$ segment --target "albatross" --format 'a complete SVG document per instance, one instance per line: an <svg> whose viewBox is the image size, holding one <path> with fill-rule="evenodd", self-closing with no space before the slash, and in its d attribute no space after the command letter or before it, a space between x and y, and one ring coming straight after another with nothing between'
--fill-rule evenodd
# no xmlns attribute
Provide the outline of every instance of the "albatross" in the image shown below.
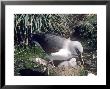
<svg viewBox="0 0 110 89"><path fill-rule="evenodd" d="M63 38L65 37L58 36L51 34L41 33L37 33L32 35L32 40L34 44L39 43L43 50L48 54L49 54L49 57L48 57L51 61L58 60L65 61L69 60L73 58L79 57L80 58L82 63L83 63L82 55L83 51L83 47L79 41L72 41L69 39Z"/></svg>

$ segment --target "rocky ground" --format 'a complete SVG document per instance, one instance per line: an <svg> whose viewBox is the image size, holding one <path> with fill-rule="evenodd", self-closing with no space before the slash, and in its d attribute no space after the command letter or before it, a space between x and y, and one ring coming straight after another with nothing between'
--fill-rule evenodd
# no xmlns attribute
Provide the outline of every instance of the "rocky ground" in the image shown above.
<svg viewBox="0 0 110 89"><path fill-rule="evenodd" d="M97 75L97 52L95 51L89 51L91 52L87 52L83 53L84 65L85 70L90 71L94 74Z"/></svg>
<svg viewBox="0 0 110 89"><path fill-rule="evenodd" d="M30 73L30 76L32 72L36 74L32 74L35 75L36 75L37 72L40 73L42 74L40 75L49 76L85 76L90 72L96 75L97 75L97 52L95 51L90 51L92 50L86 51L84 51L83 56L84 64L83 66L79 66L78 64L78 66L74 68L75 67L52 67L52 65L51 65L47 67L48 66L42 66L44 65L35 62L32 60L38 57L38 55L36 55L35 51L35 49L33 53L32 48L30 51L30 49L28 50L24 50L27 52L20 52L19 51L17 52L15 56L14 65L14 74L15 76L19 76L21 75L20 72L21 71L25 70L26 72ZM18 52L20 53L18 54L17 54ZM37 52L40 53L39 51ZM44 74L41 73L46 73ZM38 54L40 55L42 54ZM38 76L40 76L39 74ZM50 73L47 73L48 72Z"/></svg>

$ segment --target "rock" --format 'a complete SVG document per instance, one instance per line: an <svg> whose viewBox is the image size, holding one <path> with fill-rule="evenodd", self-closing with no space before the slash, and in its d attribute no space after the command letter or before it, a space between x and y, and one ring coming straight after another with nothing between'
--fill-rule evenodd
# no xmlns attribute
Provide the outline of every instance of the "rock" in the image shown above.
<svg viewBox="0 0 110 89"><path fill-rule="evenodd" d="M47 66L48 63L49 62L41 58L35 58L35 62L39 63L40 65Z"/></svg>

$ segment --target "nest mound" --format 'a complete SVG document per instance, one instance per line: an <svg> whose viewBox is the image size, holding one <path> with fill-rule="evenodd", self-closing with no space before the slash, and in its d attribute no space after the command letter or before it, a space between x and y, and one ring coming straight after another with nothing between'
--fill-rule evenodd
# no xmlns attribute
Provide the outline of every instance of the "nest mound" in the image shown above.
<svg viewBox="0 0 110 89"><path fill-rule="evenodd" d="M82 71L84 70L83 66L69 67L54 67L50 66L48 67L49 71L49 75L52 76L81 76Z"/></svg>

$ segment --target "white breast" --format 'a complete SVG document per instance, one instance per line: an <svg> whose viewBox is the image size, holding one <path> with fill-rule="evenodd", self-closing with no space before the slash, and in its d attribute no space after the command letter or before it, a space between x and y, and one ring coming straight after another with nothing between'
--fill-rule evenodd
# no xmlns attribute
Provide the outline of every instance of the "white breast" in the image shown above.
<svg viewBox="0 0 110 89"><path fill-rule="evenodd" d="M54 60L67 60L72 57L72 54L68 48L69 44L70 44L70 40L66 40L64 43L63 48L58 51L59 52L51 53L51 58L49 59Z"/></svg>
<svg viewBox="0 0 110 89"><path fill-rule="evenodd" d="M59 51L55 53L51 53L52 56L60 56L67 57L72 54L71 53L69 50L65 49L60 49Z"/></svg>

